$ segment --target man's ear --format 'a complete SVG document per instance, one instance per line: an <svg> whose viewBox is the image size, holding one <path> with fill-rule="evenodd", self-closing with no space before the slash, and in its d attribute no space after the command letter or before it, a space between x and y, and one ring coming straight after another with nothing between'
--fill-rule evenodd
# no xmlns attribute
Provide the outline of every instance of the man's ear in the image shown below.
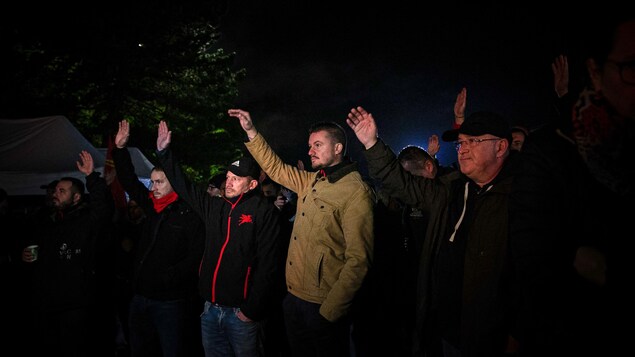
<svg viewBox="0 0 635 357"><path fill-rule="evenodd" d="M257 179L252 179L249 184L249 190L253 190L254 189L258 186L259 182Z"/></svg>
<svg viewBox="0 0 635 357"><path fill-rule="evenodd" d="M342 143L336 143L335 146L335 153L338 154L342 154L343 152L343 147L344 147Z"/></svg>
<svg viewBox="0 0 635 357"><path fill-rule="evenodd" d="M498 157L502 156L508 149L510 147L511 143L510 139L502 139L504 140L499 140L497 144L498 145L498 149L497 156Z"/></svg>
<svg viewBox="0 0 635 357"><path fill-rule="evenodd" d="M73 196L73 204L76 204L81 200L82 196L80 193L74 193Z"/></svg>

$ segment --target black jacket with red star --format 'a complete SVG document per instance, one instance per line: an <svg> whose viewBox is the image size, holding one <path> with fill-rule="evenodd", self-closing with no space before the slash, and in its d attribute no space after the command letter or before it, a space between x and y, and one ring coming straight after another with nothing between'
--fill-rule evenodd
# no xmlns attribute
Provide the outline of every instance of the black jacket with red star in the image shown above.
<svg viewBox="0 0 635 357"><path fill-rule="evenodd" d="M274 205L264 198L258 188L233 199L212 197L206 192L207 186L193 184L186 179L171 151L167 149L157 153L166 174L174 189L204 220L206 229L206 237L205 250L199 270L199 294L207 301L230 307L238 307L251 320L261 320L280 302L275 300L280 295L277 290L284 277L284 263L286 246L280 234L278 212Z"/></svg>

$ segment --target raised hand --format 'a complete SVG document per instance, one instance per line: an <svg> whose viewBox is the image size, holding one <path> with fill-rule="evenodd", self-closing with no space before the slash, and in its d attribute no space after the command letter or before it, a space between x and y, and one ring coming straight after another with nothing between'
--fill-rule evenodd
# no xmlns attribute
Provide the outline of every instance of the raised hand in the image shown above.
<svg viewBox="0 0 635 357"><path fill-rule="evenodd" d="M439 152L440 148L439 139L437 135L433 133L428 139L428 144L427 151L430 156L434 158L437 153Z"/></svg>
<svg viewBox="0 0 635 357"><path fill-rule="evenodd" d="M88 151L82 150L79 155L81 159L76 162L79 171L83 173L87 176L91 174L94 170L94 164L92 156Z"/></svg>
<svg viewBox="0 0 635 357"><path fill-rule="evenodd" d="M251 140L257 135L257 131L254 125L250 116L249 112L239 109L228 109L228 115L239 119L239 122L244 131L246 132L249 139Z"/></svg>
<svg viewBox="0 0 635 357"><path fill-rule="evenodd" d="M554 77L554 88L559 98L567 94L568 93L569 79L568 61L567 56L559 55L554 61L551 66Z"/></svg>
<svg viewBox="0 0 635 357"><path fill-rule="evenodd" d="M360 106L351 110L346 121L347 123L355 133L359 141L363 144L366 149L368 149L375 145L378 139L378 132L373 115L369 113L362 107Z"/></svg>
<svg viewBox="0 0 635 357"><path fill-rule="evenodd" d="M171 142L171 131L169 131L168 127L166 122L162 120L159 124L157 138L157 150L160 151L164 150L168 147Z"/></svg>
<svg viewBox="0 0 635 357"><path fill-rule="evenodd" d="M123 148L126 146L129 139L130 132L129 127L129 123L125 120L123 120L119 122L119 128L115 138L115 144L117 148Z"/></svg>
<svg viewBox="0 0 635 357"><path fill-rule="evenodd" d="M461 126L465 118L465 113L467 93L466 87L463 87L456 97L454 108L455 124Z"/></svg>

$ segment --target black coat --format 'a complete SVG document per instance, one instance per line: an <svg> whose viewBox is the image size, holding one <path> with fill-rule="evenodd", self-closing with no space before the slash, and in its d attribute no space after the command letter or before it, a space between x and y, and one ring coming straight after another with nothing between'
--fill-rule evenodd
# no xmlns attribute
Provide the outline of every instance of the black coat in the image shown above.
<svg viewBox="0 0 635 357"><path fill-rule="evenodd" d="M565 135L567 131L548 125L532 132L523 146L522 172L517 176L510 198L511 216L511 241L513 250L524 254L517 254L517 273L522 293L517 330L522 355L614 355L626 347L630 337L620 335L628 333L613 322L626 316L632 305L631 272L632 251L624 247L631 238L630 223L635 215L632 195L621 195L609 190L592 176L578 151L573 139ZM591 247L603 255L607 266L605 283L600 285L582 277L575 269L576 253L580 247Z"/></svg>
<svg viewBox="0 0 635 357"><path fill-rule="evenodd" d="M204 228L202 220L195 213L187 203L180 198L169 205L158 214L154 208L149 190L137 179L128 149L113 149L113 157L119 181L132 200L133 199L144 209L146 217L136 251L133 267L132 287L134 292L148 298L160 300L171 300L190 297L196 294L197 271L203 251L204 241Z"/></svg>
<svg viewBox="0 0 635 357"><path fill-rule="evenodd" d="M90 198L55 215L43 214L39 215L36 222L31 222L32 236L29 243L39 245L38 259L33 264L33 278L35 293L35 305L45 311L59 311L89 306L95 302L98 281L97 260L98 248L107 237L114 207L106 181L95 172L86 177L86 185Z"/></svg>

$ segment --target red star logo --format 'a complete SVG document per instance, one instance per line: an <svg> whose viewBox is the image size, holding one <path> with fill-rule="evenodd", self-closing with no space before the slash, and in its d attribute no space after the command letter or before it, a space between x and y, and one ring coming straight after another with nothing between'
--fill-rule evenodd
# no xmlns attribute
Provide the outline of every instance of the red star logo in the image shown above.
<svg viewBox="0 0 635 357"><path fill-rule="evenodd" d="M239 226L243 224L244 223L253 223L252 216L250 215L242 214L239 219Z"/></svg>

